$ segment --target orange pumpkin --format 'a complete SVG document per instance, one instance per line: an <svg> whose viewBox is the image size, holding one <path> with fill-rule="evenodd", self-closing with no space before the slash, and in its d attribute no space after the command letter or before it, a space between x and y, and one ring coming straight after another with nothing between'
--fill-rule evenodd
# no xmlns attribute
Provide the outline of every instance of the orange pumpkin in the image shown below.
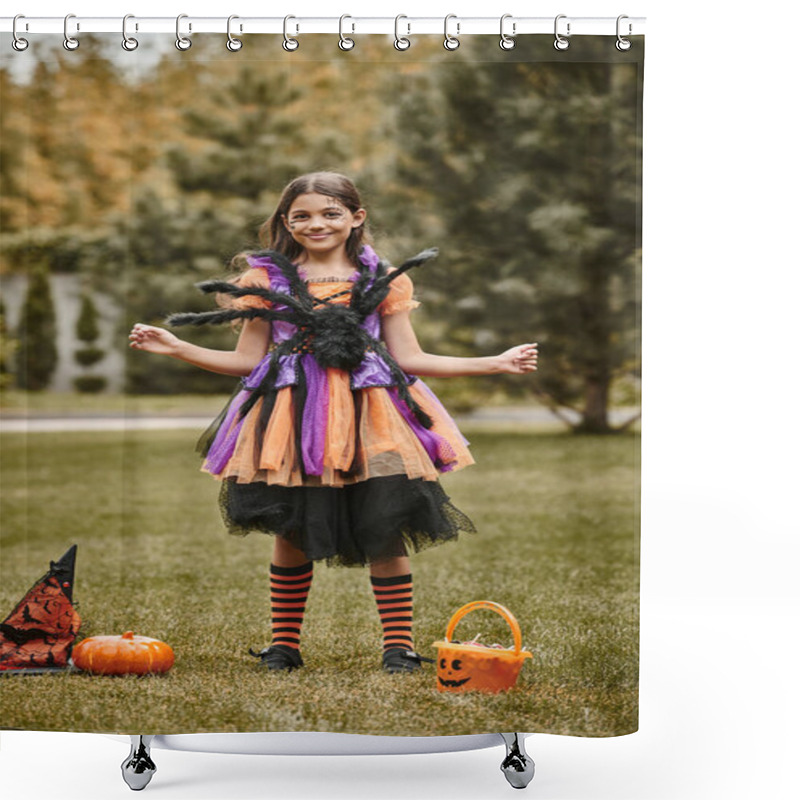
<svg viewBox="0 0 800 800"><path fill-rule="evenodd" d="M72 659L74 665L80 669L96 674L110 675L163 673L169 670L174 662L174 653L170 646L159 640L136 635L130 630L119 636L102 636L90 637L80 642L73 648Z"/></svg>

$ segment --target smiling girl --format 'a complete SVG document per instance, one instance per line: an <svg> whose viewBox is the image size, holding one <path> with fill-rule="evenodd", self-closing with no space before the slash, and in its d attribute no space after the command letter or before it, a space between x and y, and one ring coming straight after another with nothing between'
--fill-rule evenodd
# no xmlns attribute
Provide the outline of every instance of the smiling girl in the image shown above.
<svg viewBox="0 0 800 800"><path fill-rule="evenodd" d="M493 357L463 358L428 354L421 349L411 324L413 285L406 271L436 254L428 250L394 270L376 256L365 229L367 213L351 180L337 173L319 172L298 177L284 189L276 211L260 230L261 241L269 249L245 255L249 268L233 283L212 282L200 288L232 296L228 310L170 318L172 324L243 321L235 351L216 351L194 345L161 328L137 323L129 336L133 349L171 356L211 371L242 377L242 387L207 433L204 469L221 481L220 509L231 533L258 531L275 535L271 572L272 644L254 656L271 671L301 667L300 638L315 561L346 565L367 565L383 628L383 668L391 673L417 670L424 659L413 650L413 588L409 552L456 538L459 532L475 530L470 520L450 503L437 476L474 463L466 443L449 414L419 378L533 372L537 366L537 344L522 344Z"/></svg>

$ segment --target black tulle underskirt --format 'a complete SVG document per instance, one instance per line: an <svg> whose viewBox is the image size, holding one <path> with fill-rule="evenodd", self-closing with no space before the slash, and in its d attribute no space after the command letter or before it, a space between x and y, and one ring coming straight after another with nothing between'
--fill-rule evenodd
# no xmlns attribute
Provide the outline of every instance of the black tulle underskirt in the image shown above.
<svg viewBox="0 0 800 800"><path fill-rule="evenodd" d="M457 538L459 532L474 532L475 528L470 519L453 505L438 482L396 475L375 478L341 487L296 486L289 487L261 482L238 483L233 479L224 480L219 498L222 515L230 533L240 535L257 532L279 535L301 550L313 561L325 560L330 564L349 566L360 565L398 556Z"/></svg>

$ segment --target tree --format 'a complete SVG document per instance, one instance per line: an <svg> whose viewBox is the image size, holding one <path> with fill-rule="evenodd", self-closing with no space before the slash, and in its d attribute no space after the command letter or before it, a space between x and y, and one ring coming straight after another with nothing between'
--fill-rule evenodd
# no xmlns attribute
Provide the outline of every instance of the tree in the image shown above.
<svg viewBox="0 0 800 800"><path fill-rule="evenodd" d="M639 367L639 303L638 280L640 212L637 197L640 163L638 71L635 65L594 50L608 43L586 40L569 64L527 60L523 50L498 63L496 55L437 66L395 87L401 98L396 129L405 147L397 171L416 212L428 217L427 228L443 232L445 268L430 272L434 308L447 323L451 337L469 350L489 353L516 341L535 338L540 344L540 371L530 384L551 409L578 431L610 432L609 397L616 382L635 381ZM567 407L579 412L576 423L563 414ZM529 330L520 331L519 320L528 320Z"/></svg>
<svg viewBox="0 0 800 800"><path fill-rule="evenodd" d="M76 334L78 339L88 345L94 343L100 335L98 323L98 313L95 305L90 295L85 293L81 299L81 307L76 324ZM99 359L94 359L89 363L94 363Z"/></svg>
<svg viewBox="0 0 800 800"><path fill-rule="evenodd" d="M76 336L85 346L75 351L75 360L83 367L90 367L104 358L104 350L94 345L100 334L97 309L90 295L85 293L81 299L81 307L78 319L76 323ZM100 392L106 387L107 381L103 376L88 374L78 376L74 380L74 387L81 392Z"/></svg>
<svg viewBox="0 0 800 800"><path fill-rule="evenodd" d="M25 133L26 115L23 110L25 108L21 90L11 79L7 68L0 68L0 134L0 228L5 232L22 227L25 223L24 165L20 163L19 154L24 151L26 138Z"/></svg>
<svg viewBox="0 0 800 800"><path fill-rule="evenodd" d="M179 188L187 192L209 192L218 198L228 196L255 202L266 189L282 186L296 174L298 160L306 144L298 118L287 110L300 95L300 91L293 86L285 69L271 74L262 74L245 64L226 81L213 74L214 83L205 86L205 101L193 104L184 110L183 125L185 133L196 140L190 149L185 140L175 145L169 152L168 162Z"/></svg>
<svg viewBox="0 0 800 800"><path fill-rule="evenodd" d="M10 336L6 322L6 312L5 305L1 297L0 299L0 391L8 388L13 382L13 378L12 367L16 350L17 344L16 340Z"/></svg>
<svg viewBox="0 0 800 800"><path fill-rule="evenodd" d="M37 391L47 388L57 363L56 333L55 326L55 311L50 290L49 278L45 270L41 267L32 269L24 302L18 334L19 345L17 363L17 380L20 388Z"/></svg>
<svg viewBox="0 0 800 800"><path fill-rule="evenodd" d="M135 201L131 214L115 220L114 233L98 244L99 253L87 253L87 262L93 263L102 283L124 312L118 332L119 340L127 342L127 333L135 322L163 325L165 317L175 311L205 311L213 301L196 289L194 283L221 276L223 266L246 240L244 227L248 220L244 215L233 215L220 208L198 206L184 199L170 203L150 192L143 192ZM153 358L126 348L125 390L132 393L153 394L174 393L177 385L183 393L208 393L232 391L236 381L230 377L198 369L192 365L170 359ZM186 334L197 344L217 349L233 349L236 340L232 330L213 326ZM118 278L121 271L127 276L123 281Z"/></svg>

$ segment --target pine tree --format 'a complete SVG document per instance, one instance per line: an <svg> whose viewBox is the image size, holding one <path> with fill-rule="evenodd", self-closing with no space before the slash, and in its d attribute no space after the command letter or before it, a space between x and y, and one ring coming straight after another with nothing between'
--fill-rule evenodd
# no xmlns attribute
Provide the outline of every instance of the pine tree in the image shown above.
<svg viewBox="0 0 800 800"><path fill-rule="evenodd" d="M578 422L569 421L576 431L610 432L609 400L617 382L635 385L639 368L639 208L637 197L640 157L638 72L635 65L607 53L607 41L582 40L565 62L556 64L529 59L522 50L499 63L495 55L460 61L457 70L437 65L404 84L397 125L404 147L397 174L415 200L415 210L430 218L429 229L441 229L443 268L429 273L435 289L429 304L465 351L491 352L520 341L535 340L540 344L540 368L534 380L526 383L559 415L569 407L578 413Z"/></svg>
<svg viewBox="0 0 800 800"><path fill-rule="evenodd" d="M81 308L76 324L76 337L86 345L75 352L75 359L82 367L90 367L104 358L105 352L94 344L101 334L98 324L98 312L90 294L84 294L81 299ZM74 378L74 386L79 391L92 393L101 391L107 386L107 380L101 375L84 374Z"/></svg>
<svg viewBox="0 0 800 800"><path fill-rule="evenodd" d="M171 150L168 161L178 185L185 192L207 191L218 197L232 197L254 201L267 189L284 186L295 174L305 142L299 122L287 109L301 94L292 84L286 69L271 74L259 74L253 67L245 65L226 81L218 80L207 91L205 102L194 103L184 111L183 120L184 131L198 142L190 151L185 141Z"/></svg>
<svg viewBox="0 0 800 800"><path fill-rule="evenodd" d="M11 336L6 323L6 308L1 296L0 298L0 390L4 390L10 387L13 382L13 378L12 367L16 350L17 344L16 340Z"/></svg>
<svg viewBox="0 0 800 800"><path fill-rule="evenodd" d="M50 289L49 278L45 270L40 267L32 269L29 281L18 332L19 348L17 356L17 381L20 388L33 391L45 390L50 382L57 363L57 356L55 321L55 312Z"/></svg>

